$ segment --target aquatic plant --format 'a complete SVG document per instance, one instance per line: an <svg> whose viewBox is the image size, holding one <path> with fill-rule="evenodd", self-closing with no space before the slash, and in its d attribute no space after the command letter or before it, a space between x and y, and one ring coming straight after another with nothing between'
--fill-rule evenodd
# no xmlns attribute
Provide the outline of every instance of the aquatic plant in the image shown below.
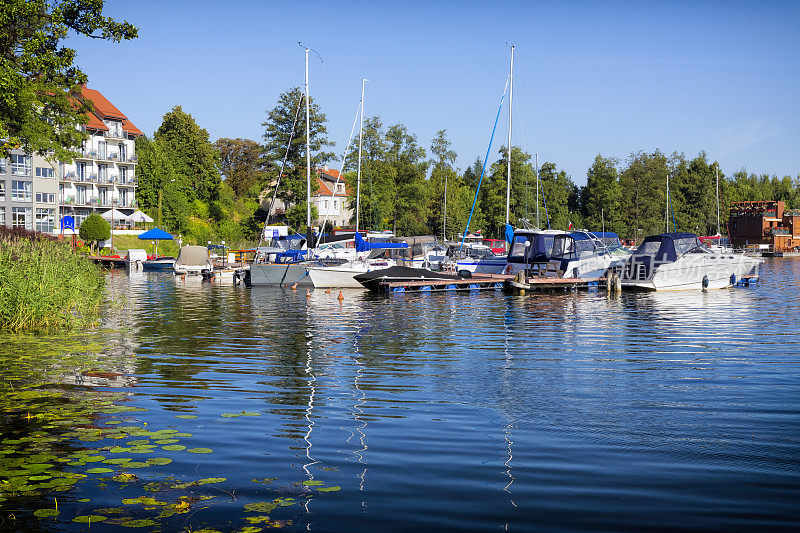
<svg viewBox="0 0 800 533"><path fill-rule="evenodd" d="M0 320L0 331L21 332L59 330L87 324L96 319L105 295L103 278L98 267L89 260L75 253L68 244L36 232L29 232L15 228L10 230L0 227Z"/></svg>

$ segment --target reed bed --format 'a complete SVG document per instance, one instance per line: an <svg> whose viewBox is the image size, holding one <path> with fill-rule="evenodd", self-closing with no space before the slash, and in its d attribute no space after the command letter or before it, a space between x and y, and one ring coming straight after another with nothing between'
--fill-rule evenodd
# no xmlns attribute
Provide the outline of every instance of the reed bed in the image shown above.
<svg viewBox="0 0 800 533"><path fill-rule="evenodd" d="M63 330L86 325L96 320L104 300L104 280L99 268L90 260L74 252L69 244L47 235L15 228L11 229L0 227L0 331L19 333Z"/></svg>

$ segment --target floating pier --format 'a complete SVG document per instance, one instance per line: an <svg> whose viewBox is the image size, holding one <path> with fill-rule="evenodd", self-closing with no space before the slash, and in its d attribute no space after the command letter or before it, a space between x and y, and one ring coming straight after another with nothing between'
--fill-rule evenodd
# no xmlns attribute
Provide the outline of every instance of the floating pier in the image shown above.
<svg viewBox="0 0 800 533"><path fill-rule="evenodd" d="M505 288L506 283L514 279L515 275L485 274L472 274L471 278L451 279L433 279L398 281L379 281L380 286L383 292L431 292L464 291L493 289L497 290Z"/></svg>
<svg viewBox="0 0 800 533"><path fill-rule="evenodd" d="M517 281L513 279L508 282L509 287L522 293L527 290L531 290L546 291L562 289L567 290L587 289L599 287L601 283L605 284L606 277L582 278L544 277L542 277L533 277L527 278L523 281Z"/></svg>
<svg viewBox="0 0 800 533"><path fill-rule="evenodd" d="M125 268L125 259L105 256L86 256L90 259L95 262L95 263L107 268Z"/></svg>

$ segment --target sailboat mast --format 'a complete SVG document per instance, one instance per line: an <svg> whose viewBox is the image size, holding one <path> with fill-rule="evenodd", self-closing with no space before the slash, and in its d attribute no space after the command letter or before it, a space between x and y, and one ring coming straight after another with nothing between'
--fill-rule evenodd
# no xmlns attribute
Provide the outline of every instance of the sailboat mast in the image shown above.
<svg viewBox="0 0 800 533"><path fill-rule="evenodd" d="M535 161L536 183L536 229L540 228L539 209L539 173L538 156L538 152L535 156Z"/></svg>
<svg viewBox="0 0 800 533"><path fill-rule="evenodd" d="M306 150L307 184L307 231L311 229L311 169L310 146L310 116L309 93L309 77L308 54L311 49L305 48L305 93L306 115Z"/></svg>
<svg viewBox="0 0 800 533"><path fill-rule="evenodd" d="M447 180L448 176L445 173L445 181L444 196L443 219L443 243L447 242L446 241L446 219L447 197Z"/></svg>
<svg viewBox="0 0 800 533"><path fill-rule="evenodd" d="M720 219L720 199L719 182L719 178L718 165L716 168L716 185L717 207L717 234L721 236Z"/></svg>
<svg viewBox="0 0 800 533"><path fill-rule="evenodd" d="M511 52L510 77L509 106L508 144L508 158L507 181L506 208L505 224L509 224L510 214L510 199L511 177L511 153L512 131L513 90L513 63L515 46L511 45Z"/></svg>
<svg viewBox="0 0 800 533"><path fill-rule="evenodd" d="M358 160L357 179L357 188L356 211L356 233L358 233L359 229L360 199L361 173L362 148L363 132L363 124L364 116L363 114L364 102L365 82L370 81L365 78L362 78L362 91L360 109L360 119L359 142Z"/></svg>
<svg viewBox="0 0 800 533"><path fill-rule="evenodd" d="M669 219L669 170L666 177L666 201L665 224L665 233L669 233L669 223L668 225Z"/></svg>

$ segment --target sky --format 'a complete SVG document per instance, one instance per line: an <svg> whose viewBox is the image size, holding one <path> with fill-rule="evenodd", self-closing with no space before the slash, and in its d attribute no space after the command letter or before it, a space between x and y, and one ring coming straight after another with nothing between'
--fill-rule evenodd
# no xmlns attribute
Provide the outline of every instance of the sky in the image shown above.
<svg viewBox="0 0 800 533"><path fill-rule="evenodd" d="M67 44L78 51L77 63L89 77L89 87L99 90L149 136L160 126L164 114L178 104L209 132L212 141L223 137L262 140L266 112L276 106L279 94L304 82L304 52L298 41L318 52L309 59L310 94L328 117L328 133L340 158L351 130L360 98L362 78L366 78L365 117L379 115L386 126L402 122L427 151L437 131L446 129L461 170L485 155L509 70L511 42L515 45L512 144L565 170L579 186L586 183L586 173L597 154L625 161L633 152L656 150L694 157L702 150L728 174L742 169L759 174L800 176L800 2L704 2L592 1L548 2L436 1L371 2L181 1L108 0L104 14L128 21L139 27L138 39L115 44L88 38L70 38ZM497 160L499 147L508 143L508 108L504 105L489 161Z"/></svg>

